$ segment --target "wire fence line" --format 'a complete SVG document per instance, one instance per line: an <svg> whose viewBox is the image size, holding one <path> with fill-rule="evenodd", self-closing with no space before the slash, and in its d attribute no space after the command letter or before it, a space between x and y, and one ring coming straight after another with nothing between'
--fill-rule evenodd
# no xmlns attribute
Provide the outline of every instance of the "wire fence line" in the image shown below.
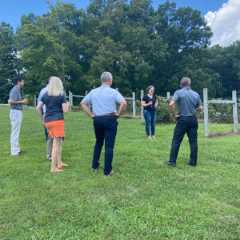
<svg viewBox="0 0 240 240"><path fill-rule="evenodd" d="M239 130L239 115L240 99L237 94L237 90L233 90L232 93L231 99L209 99L208 94L208 89L204 87L203 92L203 107L204 111L200 116L203 121L204 125L204 133L206 137L212 135L209 130L209 125L212 121L211 120L215 121L219 116L224 114L228 116L227 121L233 124L233 132L238 134ZM143 99L144 95L144 90L140 90L138 93L134 92L129 96L124 96L128 104L127 110L125 116L133 118L139 118L144 119L144 110L141 104L141 100ZM73 94L70 90L66 95L67 100L70 106L70 110L74 111L75 110L80 110L80 103L83 98L89 93L86 90L84 95ZM159 101L160 99L161 104L165 104L171 97L170 92L167 92L165 96L158 96ZM37 96L34 96L30 104L25 108L31 108L37 106ZM161 105L161 109L156 110L156 114L160 114L163 110ZM0 104L1 106L6 106L10 104ZM224 106L228 106L227 110L222 108Z"/></svg>
<svg viewBox="0 0 240 240"><path fill-rule="evenodd" d="M140 90L140 98L138 98L136 92L132 92L131 96L124 96L125 99L128 103L127 111L127 115L130 117L143 119L143 108L141 104L141 102L144 96L144 90ZM85 91L85 95L78 95L74 94L70 91L69 90L67 97L68 100L70 105L70 109L73 109L75 105L76 106L79 106L80 103L83 98L87 95L88 91ZM167 92L166 97L161 97L161 100L166 101L170 98L170 92ZM76 103L77 101L77 105Z"/></svg>
<svg viewBox="0 0 240 240"><path fill-rule="evenodd" d="M232 107L232 113L233 131L234 133L238 133L239 132L239 128L238 109L238 104L237 91L235 90L232 91L232 98L231 100L221 99L209 99L208 96L208 90L209 89L205 88L203 90L203 99L204 117L204 133L206 137L210 136L211 134L209 131L209 104L222 105L231 105Z"/></svg>

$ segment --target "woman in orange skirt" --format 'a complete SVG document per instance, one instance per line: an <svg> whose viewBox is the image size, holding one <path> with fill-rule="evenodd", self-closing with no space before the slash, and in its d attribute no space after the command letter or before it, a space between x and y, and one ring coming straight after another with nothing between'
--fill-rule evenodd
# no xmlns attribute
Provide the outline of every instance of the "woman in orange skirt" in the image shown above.
<svg viewBox="0 0 240 240"><path fill-rule="evenodd" d="M55 173L63 171L64 166L68 166L62 162L62 144L64 137L64 113L68 111L68 104L65 99L63 85L61 79L57 77L51 77L47 88L47 92L41 99L37 107L38 112L41 114L41 110L43 105L47 106L46 107L46 111L45 116L43 120L44 122L44 126L47 128L49 136L53 138L52 159L51 168L51 172Z"/></svg>

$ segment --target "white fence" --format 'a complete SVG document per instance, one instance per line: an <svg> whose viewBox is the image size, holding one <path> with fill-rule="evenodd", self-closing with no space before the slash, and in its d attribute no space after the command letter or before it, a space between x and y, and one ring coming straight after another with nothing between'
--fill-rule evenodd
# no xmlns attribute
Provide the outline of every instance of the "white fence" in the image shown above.
<svg viewBox="0 0 240 240"><path fill-rule="evenodd" d="M137 99L135 91L134 93L133 91L131 96L126 96L123 98L127 99L125 100L131 103L131 116L134 118L141 117L139 118L143 119L143 108L140 103L143 98L144 94L144 90L141 90L140 93L140 97L141 98ZM71 110L74 105L74 98L80 99L79 100L79 105L81 101L85 96L89 92L85 91L85 95L76 95L69 91L69 93L67 97L70 105ZM166 97L161 98L164 100L168 100L170 97L170 92L167 92ZM140 107L140 111L138 115L137 113L137 101L139 101Z"/></svg>
<svg viewBox="0 0 240 240"><path fill-rule="evenodd" d="M132 92L132 96L125 97L126 101L130 101L131 103L132 108L131 110L131 114L133 118L137 117L136 108L136 96L135 92ZM74 98L80 99L79 100L79 105L81 101L85 96L86 96L88 92L86 90L85 95L77 95L73 94L70 90L69 93L67 97L68 101L69 101L70 107L71 109L74 105Z"/></svg>
<svg viewBox="0 0 240 240"><path fill-rule="evenodd" d="M238 107L238 105L237 90L232 90L232 98L231 100L223 99L208 99L208 89L204 87L203 92L203 96L204 118L204 134L207 138L210 135L209 130L209 104L223 104L221 105L231 104L232 106L233 131L234 133L238 133L239 131ZM140 103L143 98L144 94L144 90L141 90L139 96L141 97L137 98L136 96L136 92L132 92L131 96L129 96L125 97L126 100L132 104L130 104L131 108L130 115L134 118L140 118L143 120L144 116L143 111L144 113L144 110ZM88 92L86 91L85 90L85 95L75 95L70 90L67 96L66 95L68 102L69 100L70 108L71 110L74 105L74 98L78 99L78 106L79 106L82 99L86 96ZM161 101L167 101L171 98L170 92L166 92L166 97L161 97ZM38 105L37 104L37 97L35 97L33 103L34 106ZM239 103L240 105L240 100Z"/></svg>
<svg viewBox="0 0 240 240"><path fill-rule="evenodd" d="M204 118L204 133L207 138L209 135L209 119L208 110L209 104L231 104L232 106L233 112L232 110L233 116L233 132L236 133L238 132L238 127L239 123L238 118L238 107L237 96L237 92L236 90L232 91L232 100L213 99L211 100L208 99L208 89L204 87L203 92Z"/></svg>

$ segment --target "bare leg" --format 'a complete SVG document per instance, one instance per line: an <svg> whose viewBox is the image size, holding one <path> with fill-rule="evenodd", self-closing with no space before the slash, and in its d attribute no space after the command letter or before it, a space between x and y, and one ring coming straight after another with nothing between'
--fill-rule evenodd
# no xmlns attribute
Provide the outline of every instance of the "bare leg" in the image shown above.
<svg viewBox="0 0 240 240"><path fill-rule="evenodd" d="M61 138L57 138L57 144L58 142L57 149L57 167L60 169L63 167L61 159L62 158L61 154L62 156L62 139Z"/></svg>
<svg viewBox="0 0 240 240"><path fill-rule="evenodd" d="M59 143L60 141L59 146L59 166L58 164L59 168L67 167L68 165L69 164L64 164L66 163L62 162L62 149L63 139L61 138L59 138Z"/></svg>
<svg viewBox="0 0 240 240"><path fill-rule="evenodd" d="M59 138L59 144L58 159L58 166L61 168L63 166L62 157L62 140L63 139Z"/></svg>
<svg viewBox="0 0 240 240"><path fill-rule="evenodd" d="M56 147L57 145L56 154L57 161L56 165L58 169L62 166L60 164L61 160L61 155L60 151L61 145L60 147L61 143L61 139L59 138L57 138L57 143Z"/></svg>
<svg viewBox="0 0 240 240"><path fill-rule="evenodd" d="M52 157L51 168L51 172L55 172L56 168L57 158L56 147L57 143L57 139L55 138L53 138L53 142L52 153Z"/></svg>
<svg viewBox="0 0 240 240"><path fill-rule="evenodd" d="M52 172L59 172L62 170L58 169L58 164L59 148L59 140L58 138L54 138L53 141L52 156L51 171Z"/></svg>

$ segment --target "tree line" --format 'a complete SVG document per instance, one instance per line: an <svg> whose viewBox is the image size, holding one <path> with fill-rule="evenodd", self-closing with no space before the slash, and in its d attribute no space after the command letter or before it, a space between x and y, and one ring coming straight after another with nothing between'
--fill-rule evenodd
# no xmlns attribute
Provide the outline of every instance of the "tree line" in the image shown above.
<svg viewBox="0 0 240 240"><path fill-rule="evenodd" d="M188 76L193 79L193 87L200 93L204 87L209 87L209 92L212 97L225 97L231 94L232 89L240 89L240 43L238 42L229 47L223 48L219 46L209 47L212 33L201 13L189 7L177 8L175 3L167 1L156 8L152 6L150 0L92 0L86 10L77 8L73 5L59 1L53 6L49 5L49 11L40 17L32 14L22 16L20 25L16 31L7 23L0 23L0 102L7 100L9 89L16 74L23 74L26 81L25 92L34 95L45 85L49 76L56 75L63 79L66 89L76 93L82 94L87 90L99 84L99 76L102 71L109 71L113 73L114 79L114 86L120 89L125 94L145 88L151 84L155 86L158 94L165 94L167 90L172 92L178 88L181 77Z"/></svg>

